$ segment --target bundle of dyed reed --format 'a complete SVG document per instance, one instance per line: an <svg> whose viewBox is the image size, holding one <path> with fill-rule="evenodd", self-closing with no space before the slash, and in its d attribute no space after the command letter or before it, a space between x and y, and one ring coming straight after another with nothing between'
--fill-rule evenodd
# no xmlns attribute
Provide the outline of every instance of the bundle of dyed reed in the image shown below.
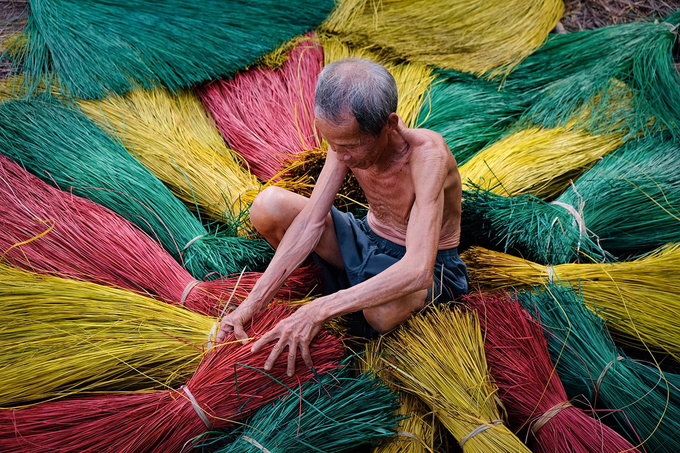
<svg viewBox="0 0 680 453"><path fill-rule="evenodd" d="M320 147L321 143L314 126L314 92L317 79L323 64L323 50L316 40L311 38L296 45L280 68L275 69L263 68L252 69L239 74L232 79L224 79L207 85L199 90L203 103L215 119L219 130L230 145L245 158L254 174L266 181L276 176L282 167L281 157Z"/></svg>
<svg viewBox="0 0 680 453"><path fill-rule="evenodd" d="M580 110L582 105L598 93L606 92L621 81L630 86L633 92L636 123L634 130L664 127L677 134L680 117L677 107L680 103L680 77L674 65L673 50L677 40L677 27L680 22L680 13L654 23L634 22L591 30L553 36L537 51L523 61L503 82L506 88L535 94L531 115L540 117L544 126L555 127L564 124L566 118ZM592 116L593 120L607 115L608 106L601 103ZM650 114L655 117L655 123L649 123Z"/></svg>
<svg viewBox="0 0 680 453"><path fill-rule="evenodd" d="M101 391L147 389L183 383L194 371L200 361L204 345L209 341L214 319L130 292L89 283L36 274L0 264L0 310L3 327L0 331L0 341L4 364L0 368L0 407L16 406L79 393Z"/></svg>
<svg viewBox="0 0 680 453"><path fill-rule="evenodd" d="M680 163L680 143L663 134L650 136L631 141L614 153L605 157L571 185L566 191L551 203L546 203L531 196L508 198L484 191L470 191L465 194L464 210L466 218L465 222L473 231L485 231L498 244L503 244L506 250L517 247L528 259L542 263L561 264L576 260L580 254L600 260L611 254L618 255L646 251L672 241L680 241L680 230L677 226L680 216L677 207L680 203L680 180L675 169Z"/></svg>
<svg viewBox="0 0 680 453"><path fill-rule="evenodd" d="M30 174L6 157L0 154L0 205L4 206L0 213L0 256L7 262L31 271L93 282L126 289L174 304L178 304L200 313L217 316L233 293L232 304L237 304L247 296L260 274L252 273L209 281L197 281L157 243L127 220L104 207L91 201L57 189ZM286 282L276 296L280 299L304 298L316 283L315 270L309 266L298 270Z"/></svg>
<svg viewBox="0 0 680 453"><path fill-rule="evenodd" d="M487 372L483 341L477 316L471 312L462 313L448 306L431 308L423 314L415 316L392 337L385 340L384 349L386 356L385 363L389 365L394 376L402 382L406 390L418 396L435 411L441 422L459 442L464 451L473 452L505 451L510 452L529 451L527 447L505 426L495 396L498 389Z"/></svg>
<svg viewBox="0 0 680 453"><path fill-rule="evenodd" d="M457 161L458 165L463 165L479 151L499 138L520 116L527 107L519 94L507 89L498 90L498 84L474 78L465 74L448 71L439 73L438 78L431 86L422 104L417 123L418 127L434 130L442 135Z"/></svg>
<svg viewBox="0 0 680 453"><path fill-rule="evenodd" d="M494 74L505 74L536 49L548 35L563 13L564 6L561 0L549 0L538 2L515 0L500 3L487 0L472 3L463 1L383 0L379 4L366 0L344 0L321 27L340 36L357 47L376 46L400 58L426 65L480 74L490 71Z"/></svg>
<svg viewBox="0 0 680 453"><path fill-rule="evenodd" d="M533 127L517 131L499 140L476 154L459 168L464 187L469 189L476 187L507 196L530 194L540 198L550 198L559 195L569 184L570 180L578 176L589 166L621 145L621 134L608 134L596 135L574 128L573 124L565 128L548 129L537 127Z"/></svg>
<svg viewBox="0 0 680 453"><path fill-rule="evenodd" d="M350 367L344 366L335 372L320 376L318 380L311 380L285 395L273 404L262 408L241 428L230 434L230 437L238 436L235 441L217 452L259 453L264 451L298 453L328 451L336 452L353 451L359 447L393 435L396 422L394 412L397 406L396 396L386 385L372 375L362 374L353 378Z"/></svg>
<svg viewBox="0 0 680 453"><path fill-rule="evenodd" d="M201 280L208 276L212 278L239 272L245 267L249 270L257 270L271 258L271 248L265 241L235 236L238 225L209 233L185 206L152 174L136 160L118 143L99 128L85 116L54 102L23 101L17 100L0 103L0 149L34 174L47 182L60 188L91 199L127 218L159 242L196 278Z"/></svg>
<svg viewBox="0 0 680 453"><path fill-rule="evenodd" d="M111 91L120 94L139 87L147 89L164 86L174 91L231 74L274 49L284 41L315 27L323 21L334 5L331 0L282 3L274 0L246 3L235 1L208 0L200 2L166 1L119 1L112 3L101 0L85 3L75 0L32 0L27 28L7 52L17 55L17 64L29 75L32 87L57 76L68 92L79 98L101 98Z"/></svg>
<svg viewBox="0 0 680 453"><path fill-rule="evenodd" d="M372 340L366 346L364 353L357 355L356 361L359 369L362 373L374 375L388 385L398 396L399 406L395 413L397 420L396 437L387 439L373 449L373 453L419 453L434 452L441 442L440 436L443 431L437 418L418 397L408 393L394 383L388 367L383 364L383 358L390 360L382 354L382 342L378 340Z"/></svg>
<svg viewBox="0 0 680 453"><path fill-rule="evenodd" d="M186 204L214 220L235 219L250 206L239 199L247 191L256 191L260 183L243 166L235 153L226 146L223 139L208 118L198 97L190 91L180 91L175 95L164 89L149 90L134 90L123 96L113 96L97 101L81 101L77 104L87 115L120 140L132 155L168 186L171 191Z"/></svg>
<svg viewBox="0 0 680 453"><path fill-rule="evenodd" d="M573 289L556 285L551 285L544 289L519 294L519 301L542 325L546 333L549 351L569 397L585 395L593 406L609 409L612 413L601 419L606 422L617 423L634 445L644 447L647 451L671 453L677 451L677 434L680 430L680 392L672 386L680 377L637 362L627 357L614 346L601 319L586 310L581 299Z"/></svg>
<svg viewBox="0 0 680 453"><path fill-rule="evenodd" d="M465 298L465 303L478 312L483 331L487 362L491 373L499 387L499 396L507 410L509 423L514 431L529 431L534 439L533 452L573 453L637 451L635 447L610 428L571 404L555 370L548 351L547 344L542 328L514 299L503 293L491 294L476 293Z"/></svg>
<svg viewBox="0 0 680 453"><path fill-rule="evenodd" d="M239 342L234 341L216 346L204 359L192 377L181 388L152 392L126 393L71 399L45 403L22 410L0 411L0 445L11 451L51 452L59 451L100 452L108 451L127 452L180 452L205 432L214 429L233 428L235 423L264 405L315 376L335 369L343 351L342 342L322 331L309 346L315 370L308 369L298 355L297 374L291 377L286 375L287 359L285 354L281 355L268 375L260 369L271 352L273 344L254 354ZM280 305L261 313L247 330L251 337L259 337L290 312L287 308Z"/></svg>
<svg viewBox="0 0 680 453"><path fill-rule="evenodd" d="M556 281L571 284L580 291L589 309L602 318L608 320L608 325L616 336L630 344L638 346L643 343L657 350L665 351L680 359L680 303L677 298L680 293L680 243L675 243L633 261L612 263L568 264L544 266L509 255L480 248L471 248L463 254L472 281L483 287L519 287L546 284Z"/></svg>

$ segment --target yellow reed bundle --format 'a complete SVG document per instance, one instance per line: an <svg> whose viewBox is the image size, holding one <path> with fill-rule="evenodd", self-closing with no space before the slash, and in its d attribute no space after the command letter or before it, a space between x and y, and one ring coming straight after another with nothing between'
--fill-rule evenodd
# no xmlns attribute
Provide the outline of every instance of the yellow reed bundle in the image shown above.
<svg viewBox="0 0 680 453"><path fill-rule="evenodd" d="M414 317L392 337L385 339L382 361L404 385L406 390L420 397L436 414L442 423L462 445L464 452L529 452L528 448L503 424L499 401L496 395L497 388L488 373L479 321L475 312L462 312L446 306L438 306Z"/></svg>
<svg viewBox="0 0 680 453"><path fill-rule="evenodd" d="M432 69L423 65L415 64L395 64L366 49L351 47L345 44L336 37L328 36L321 36L320 41L324 51L324 61L326 65L344 58L360 58L370 60L384 65L394 77L397 85L399 96L399 102L397 112L402 118L408 127L414 127L418 118L425 93L436 78Z"/></svg>
<svg viewBox="0 0 680 453"><path fill-rule="evenodd" d="M608 321L608 326L617 337L631 345L639 345L641 341L653 349L665 351L676 358L680 357L680 256L680 244L676 243L632 261L611 263L567 264L544 266L510 255L473 246L462 255L467 265L472 284L492 289L511 287L525 287L557 281L570 284L581 293L589 309Z"/></svg>
<svg viewBox="0 0 680 453"><path fill-rule="evenodd" d="M373 453L424 453L437 451L435 444L437 435L441 433L439 422L431 411L415 396L406 392L392 382L392 378L389 371L382 362L381 340L373 340L368 343L364 352L358 355L356 359L360 373L373 373L390 387L398 395L400 407L396 412L396 417L399 421L397 425L397 438L388 439L373 449Z"/></svg>
<svg viewBox="0 0 680 453"><path fill-rule="evenodd" d="M532 127L515 132L485 148L460 167L461 178L467 188L471 188L471 184L504 196L516 196L524 194L531 194L541 198L550 198L559 195L568 185L571 180L576 178L600 158L622 145L623 133L594 134L568 126L548 129L537 127Z"/></svg>
<svg viewBox="0 0 680 453"><path fill-rule="evenodd" d="M103 128L116 134L131 154L168 186L172 192L189 206L214 219L236 218L250 205L240 201L240 195L249 190L257 190L259 185L257 180L242 164L236 152L228 148L223 139L206 114L199 99L190 91L182 91L175 95L164 89L150 90L134 90L123 96L111 96L102 100L81 100L78 105L89 117L100 123Z"/></svg>
<svg viewBox="0 0 680 453"><path fill-rule="evenodd" d="M215 320L166 303L121 290L89 283L30 273L0 263L0 349L2 356L0 368L0 409L86 392L156 389L183 384L193 373L200 360Z"/></svg>
<svg viewBox="0 0 680 453"><path fill-rule="evenodd" d="M506 74L541 45L563 14L565 4L560 0L509 0L500 2L493 0L478 0L473 2L460 0L342 0L321 28L358 47L374 46L414 63L474 73L480 76L490 71L490 75Z"/></svg>

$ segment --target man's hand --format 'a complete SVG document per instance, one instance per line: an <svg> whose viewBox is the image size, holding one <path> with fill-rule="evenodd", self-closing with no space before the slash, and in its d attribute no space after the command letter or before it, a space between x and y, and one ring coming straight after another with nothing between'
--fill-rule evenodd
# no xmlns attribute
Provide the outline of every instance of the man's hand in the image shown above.
<svg viewBox="0 0 680 453"><path fill-rule="evenodd" d="M216 342L219 343L223 342L229 334L233 333L237 340L244 340L248 338L243 326L252 319L255 311L243 302L240 306L230 313L226 314L221 320L219 330L216 336Z"/></svg>
<svg viewBox="0 0 680 453"><path fill-rule="evenodd" d="M300 307L297 311L287 318L279 322L275 327L260 338L252 347L251 352L255 353L262 349L265 345L277 339L279 340L272 350L272 351L264 366L265 371L269 371L283 351L286 346L288 347L288 355L287 372L288 376L292 376L295 372L295 364L298 347L299 348L305 364L311 369L313 365L309 349L309 345L321 329L324 321L317 320L315 316L315 310L308 305Z"/></svg>

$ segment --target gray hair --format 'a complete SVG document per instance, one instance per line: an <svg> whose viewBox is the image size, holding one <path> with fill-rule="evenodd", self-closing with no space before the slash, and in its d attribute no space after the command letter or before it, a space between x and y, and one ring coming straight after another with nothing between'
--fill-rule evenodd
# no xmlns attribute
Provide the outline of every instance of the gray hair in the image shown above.
<svg viewBox="0 0 680 453"><path fill-rule="evenodd" d="M315 115L327 121L338 123L346 112L351 112L354 116L361 132L378 136L386 124L391 113L396 112L398 101L398 92L395 79L386 68L379 64L366 60L349 58L334 62L324 67L318 78L315 93Z"/></svg>

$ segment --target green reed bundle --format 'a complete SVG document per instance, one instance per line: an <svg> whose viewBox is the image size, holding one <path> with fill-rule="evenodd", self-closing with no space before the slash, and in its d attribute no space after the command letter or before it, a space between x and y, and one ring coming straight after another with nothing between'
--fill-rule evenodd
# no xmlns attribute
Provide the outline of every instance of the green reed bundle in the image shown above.
<svg viewBox="0 0 680 453"><path fill-rule="evenodd" d="M89 198L127 218L145 231L186 267L195 278L202 280L208 275L212 278L243 271L244 266L253 271L266 263L271 255L270 248L264 241L236 236L237 224L220 231L209 233L180 200L176 198L157 178L129 154L126 149L103 131L84 115L52 101L16 100L0 104L0 151L18 162L29 171L47 182L64 190L72 190L74 194Z"/></svg>
<svg viewBox="0 0 680 453"><path fill-rule="evenodd" d="M466 74L449 71L443 71L432 85L422 104L417 126L433 130L441 134L457 160L458 165L463 165L480 150L500 137L521 115L527 106L519 94L507 89L498 90L498 84L478 79Z"/></svg>
<svg viewBox="0 0 680 453"><path fill-rule="evenodd" d="M677 135L680 124L680 75L674 65L673 50L678 37L679 12L663 20L653 23L635 22L566 34L554 35L538 50L522 62L503 82L504 87L534 95L533 106L527 116L539 119L543 126L552 127L564 124L566 118L577 111L597 93L606 92L622 82L631 87L636 113L630 124L634 130L649 130L650 126L670 128ZM606 117L609 107L601 103L592 116L593 119ZM649 122L651 114L657 119L653 124Z"/></svg>
<svg viewBox="0 0 680 453"><path fill-rule="evenodd" d="M120 0L113 2L105 0L31 0L27 28L7 50L29 76L29 85L34 86L57 77L69 93L80 98L100 98L110 91L120 94L139 87L149 89L164 85L174 91L231 74L255 61L287 40L319 25L334 6L332 0L284 2L268 0L255 2L204 0L199 2L136 0Z"/></svg>
<svg viewBox="0 0 680 453"><path fill-rule="evenodd" d="M680 241L680 177L677 172L680 161L680 141L673 140L666 134L657 134L631 141L615 152L604 157L578 179L571 184L563 194L549 203L529 195L507 198L482 190L467 191L464 197L464 224L473 231L489 236L493 243L500 245L506 250L517 249L529 260L546 264L559 264L571 262L583 255L599 260L611 255L623 255L651 250L668 242Z"/></svg>
<svg viewBox="0 0 680 453"><path fill-rule="evenodd" d="M602 320L585 308L582 299L572 288L549 284L546 288L519 294L519 301L543 326L548 342L549 351L567 393L572 398L584 395L595 407L611 410L611 414L601 418L603 422L618 424L634 445L642 444L647 451L675 453L677 449L677 434L680 430L680 391L671 384L678 382L678 375L668 378L656 368L639 363L627 357L615 347Z"/></svg>
<svg viewBox="0 0 680 453"><path fill-rule="evenodd" d="M331 452L353 451L358 447L395 434L394 430L396 423L394 412L397 406L395 394L377 378L370 374L361 374L353 378L350 367L344 366L334 372L321 375L286 394L277 401L262 408L239 429L231 433L229 437L238 436L235 441L225 448L219 449L218 453L236 452L243 453L259 453L265 451L298 453L326 451Z"/></svg>

